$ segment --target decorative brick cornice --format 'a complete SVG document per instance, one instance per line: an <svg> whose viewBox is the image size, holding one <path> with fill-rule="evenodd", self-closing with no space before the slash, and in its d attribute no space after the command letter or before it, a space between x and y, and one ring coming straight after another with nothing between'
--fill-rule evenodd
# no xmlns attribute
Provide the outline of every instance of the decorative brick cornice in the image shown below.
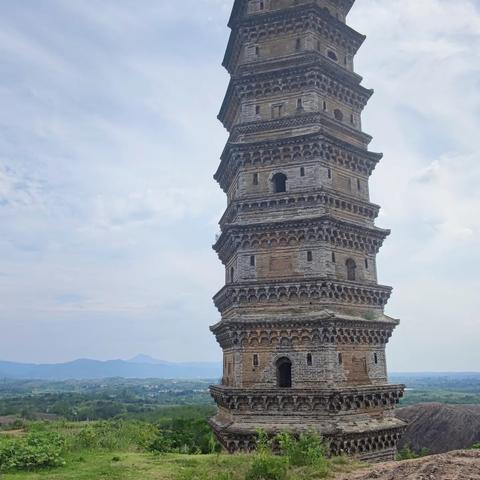
<svg viewBox="0 0 480 480"><path fill-rule="evenodd" d="M376 166L382 158L382 154L369 151L355 146L324 133L311 134L259 142L245 143L228 142L221 157L221 163L214 177L218 182L223 190L227 192L239 168L254 165L262 166L267 165L284 165L294 161L298 162L317 159L325 162L331 165L340 167L369 176L373 173Z"/></svg>
<svg viewBox="0 0 480 480"><path fill-rule="evenodd" d="M253 416L275 413L298 414L334 414L364 412L381 408L382 410L393 409L403 396L405 385L376 385L354 387L314 389L291 389L287 390L271 389L238 389L221 386L214 386L210 387L211 394L217 404L235 414L247 413Z"/></svg>
<svg viewBox="0 0 480 480"><path fill-rule="evenodd" d="M357 73L347 69L340 64L329 59L322 53L316 50L302 50L286 57L270 58L259 59L256 61L243 64L239 66L236 72L231 78L239 78L243 76L247 77L276 71L287 70L295 66L299 67L316 65L321 67L327 74L335 78L345 84L353 86L361 84L363 77Z"/></svg>
<svg viewBox="0 0 480 480"><path fill-rule="evenodd" d="M298 209L300 207L303 209L324 207L325 213L329 212L335 214L335 211L350 213L358 217L358 223L367 221L373 225L374 220L378 215L380 208L378 205L338 193L335 191L322 188L307 192L291 192L284 194L273 194L247 198L240 200L235 200L230 203L220 221L222 228L228 224L236 221L237 217L243 214L262 213L268 214L280 210L286 213L290 210ZM305 215L309 214L305 211Z"/></svg>
<svg viewBox="0 0 480 480"><path fill-rule="evenodd" d="M376 422L381 427L375 429L371 426L365 430L356 432L344 432L340 429L336 432L322 432L322 436L327 443L329 452L331 456L351 455L364 460L393 460L397 451L397 445L406 428L406 424L399 419L382 427L382 423ZM236 423L226 426L218 424L215 417L210 423L223 447L230 453L239 452L250 452L256 449L257 434L253 429L249 432L242 428L238 428ZM266 432L273 439L279 430Z"/></svg>
<svg viewBox="0 0 480 480"><path fill-rule="evenodd" d="M368 228L341 221L327 215L315 219L273 222L241 225L235 224L227 225L213 248L218 254L223 263L226 264L235 252L240 248L244 249L253 248L269 248L278 246L295 245L312 242L324 243L351 250L356 250L366 254L377 254L390 231L374 227Z"/></svg>
<svg viewBox="0 0 480 480"><path fill-rule="evenodd" d="M218 343L223 349L236 347L269 346L278 347L288 345L294 348L304 346L310 346L318 344L325 345L353 345L386 346L399 322L388 322L376 320L347 320L342 318L308 319L300 317L292 320L274 320L270 319L247 322L233 321L223 321L211 327L211 331L215 334Z"/></svg>
<svg viewBox="0 0 480 480"><path fill-rule="evenodd" d="M228 24L229 28L234 28L236 24L242 20L246 15L247 0L234 0L234 3L231 15ZM336 4L342 9L344 15L346 16L351 9L355 1L356 0L331 0ZM315 0L311 0L311 4L315 2Z"/></svg>
<svg viewBox="0 0 480 480"><path fill-rule="evenodd" d="M385 306L392 292L392 288L386 286L363 284L325 278L304 278L302 279L280 280L273 281L238 283L229 284L220 290L214 298L214 302L218 310L222 313L231 308L265 305L280 305L287 304L292 307L304 304L309 305L321 304L326 305L343 305L381 309Z"/></svg>
<svg viewBox="0 0 480 480"><path fill-rule="evenodd" d="M310 127L325 128L350 137L366 148L371 141L373 137L342 122L332 118L324 112L308 112L300 115L288 116L276 119L265 121L256 121L235 125L232 129L229 141L236 142L242 136L256 134L269 131L273 132L284 129L288 130L301 127Z"/></svg>
<svg viewBox="0 0 480 480"><path fill-rule="evenodd" d="M229 40L223 63L224 67L231 73L234 73L241 48L241 44L245 42L255 42L277 36L281 34L293 34L308 31L314 31L330 42L343 47L351 54L355 54L363 43L366 37L352 29L344 23L332 17L328 11L314 3L270 12L260 15L253 15L245 17L239 21L232 24L233 30Z"/></svg>

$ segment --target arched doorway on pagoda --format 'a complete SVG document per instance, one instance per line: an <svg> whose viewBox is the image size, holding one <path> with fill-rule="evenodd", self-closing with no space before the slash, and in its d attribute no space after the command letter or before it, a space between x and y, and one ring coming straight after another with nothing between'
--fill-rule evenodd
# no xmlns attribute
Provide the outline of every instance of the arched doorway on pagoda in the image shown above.
<svg viewBox="0 0 480 480"><path fill-rule="evenodd" d="M281 357L276 363L277 375L277 386L280 388L292 388L292 363L289 358L285 357Z"/></svg>

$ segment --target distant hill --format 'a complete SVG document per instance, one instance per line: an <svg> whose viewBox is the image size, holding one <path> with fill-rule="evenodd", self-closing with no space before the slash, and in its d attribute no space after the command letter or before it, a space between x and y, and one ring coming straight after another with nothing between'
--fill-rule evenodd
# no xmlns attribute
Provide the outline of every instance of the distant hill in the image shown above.
<svg viewBox="0 0 480 480"><path fill-rule="evenodd" d="M0 361L0 378L19 379L66 380L72 379L77 380L97 379L117 377L147 379L145 378L179 379L220 378L223 366L219 363L172 363L154 359L144 355L139 355L128 361L122 360L101 361L86 359L79 359L68 363L50 364L30 364Z"/></svg>
<svg viewBox="0 0 480 480"><path fill-rule="evenodd" d="M480 405L451 405L436 403L424 403L397 409L396 416L409 423L407 430L401 441L400 447L408 445L416 451L426 448L432 453L443 453L452 450L469 448L476 443L480 443Z"/></svg>

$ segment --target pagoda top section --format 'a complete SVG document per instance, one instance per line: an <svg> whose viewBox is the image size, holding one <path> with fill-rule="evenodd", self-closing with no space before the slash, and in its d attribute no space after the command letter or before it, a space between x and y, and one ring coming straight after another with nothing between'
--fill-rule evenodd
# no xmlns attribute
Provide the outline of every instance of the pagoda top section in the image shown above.
<svg viewBox="0 0 480 480"><path fill-rule="evenodd" d="M355 3L355 0L234 0L234 4L231 16L228 25L230 28L234 28L238 22L242 21L246 17L250 15L271 12L301 5L318 5L328 10L336 18L344 22L347 15Z"/></svg>

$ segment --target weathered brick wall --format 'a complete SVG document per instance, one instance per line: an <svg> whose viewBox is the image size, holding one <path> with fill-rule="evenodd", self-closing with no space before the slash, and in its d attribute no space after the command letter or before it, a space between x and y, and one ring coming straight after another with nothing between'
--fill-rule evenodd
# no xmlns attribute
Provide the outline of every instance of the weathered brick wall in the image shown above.
<svg viewBox="0 0 480 480"><path fill-rule="evenodd" d="M306 243L299 248L298 246L269 248L260 248L244 250L239 249L226 266L227 275L234 268L234 281L242 282L250 280L256 280L290 278L326 277L348 280L346 263L348 259L353 259L357 265L356 272L357 281L377 283L375 260L373 255L362 255L338 248L333 248L328 244L323 245L317 242L310 244ZM307 253L311 251L311 258ZM335 262L332 260L335 253Z"/></svg>
<svg viewBox="0 0 480 480"><path fill-rule="evenodd" d="M288 192L304 191L309 188L313 189L321 187L332 189L358 199L365 201L369 201L368 179L365 175L345 169L335 168L318 158L313 158L307 162L290 162L282 167L253 167L243 168L239 170L235 180L232 184L229 194L230 201L237 198L248 198L254 196L270 194L274 192L273 176L277 173L284 173L287 177L286 187Z"/></svg>
<svg viewBox="0 0 480 480"><path fill-rule="evenodd" d="M243 349L240 361L242 374L239 386L246 388L275 388L277 384L277 374L276 363L280 358L287 357L292 363L292 388L314 388L320 385L325 387L345 384L352 385L383 384L387 382L385 355L385 350L381 347L374 349L370 347L362 347L306 345L301 348L288 346L277 348L260 345ZM258 366L254 366L253 360L254 355L258 355ZM308 365L307 357L310 353L312 360L312 365ZM375 353L378 357L375 363Z"/></svg>
<svg viewBox="0 0 480 480"><path fill-rule="evenodd" d="M243 100L240 105L239 113L235 120L234 124L238 124L256 121L264 121L287 116L297 115L303 113L309 113L322 111L331 118L335 118L335 111L340 111L343 116L343 122L358 130L361 130L361 112L348 104L328 97L318 91L313 90L306 90L300 95L294 92L287 95L272 95L267 98L260 98L256 100Z"/></svg>
<svg viewBox="0 0 480 480"><path fill-rule="evenodd" d="M291 55L297 54L302 51L316 51L328 58L333 62L338 63L349 70L353 70L353 61L352 57L344 47L330 42L315 32L311 31L300 34L284 34L274 39L268 39L256 42L252 42L244 44L240 58L239 65L247 65L254 62L276 59Z"/></svg>

